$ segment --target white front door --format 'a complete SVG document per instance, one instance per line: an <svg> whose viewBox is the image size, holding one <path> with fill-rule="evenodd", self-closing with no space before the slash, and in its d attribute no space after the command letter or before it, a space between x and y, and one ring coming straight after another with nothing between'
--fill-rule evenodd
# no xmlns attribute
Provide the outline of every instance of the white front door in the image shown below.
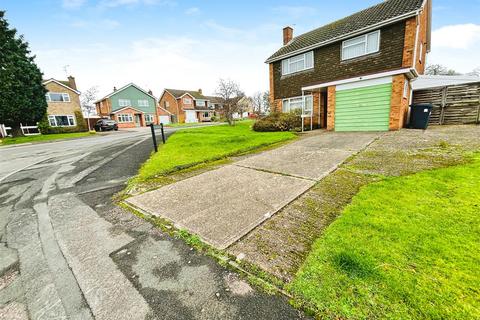
<svg viewBox="0 0 480 320"><path fill-rule="evenodd" d="M198 120L196 116L196 111L194 110L186 110L185 113L185 123L194 123L198 122Z"/></svg>

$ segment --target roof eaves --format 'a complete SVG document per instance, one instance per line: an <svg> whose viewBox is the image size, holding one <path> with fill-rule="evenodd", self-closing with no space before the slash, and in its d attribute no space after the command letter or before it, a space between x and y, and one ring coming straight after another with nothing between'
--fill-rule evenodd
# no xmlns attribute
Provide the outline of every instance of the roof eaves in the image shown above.
<svg viewBox="0 0 480 320"><path fill-rule="evenodd" d="M81 94L81 92L68 86L53 78L52 78L42 81L42 84L47 84L51 82L54 82L74 92L78 94Z"/></svg>

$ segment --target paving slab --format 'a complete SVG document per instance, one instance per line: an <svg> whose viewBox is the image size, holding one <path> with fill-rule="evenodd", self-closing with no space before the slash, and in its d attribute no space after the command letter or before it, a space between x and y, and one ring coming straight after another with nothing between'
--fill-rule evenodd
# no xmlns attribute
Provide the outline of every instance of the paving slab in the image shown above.
<svg viewBox="0 0 480 320"><path fill-rule="evenodd" d="M127 202L153 215L168 219L174 223L177 228L185 229L199 236L206 242L220 249L226 248L310 188L316 182L309 180L256 170L233 165L229 165L134 197L127 199Z"/></svg>
<svg viewBox="0 0 480 320"><path fill-rule="evenodd" d="M339 166L346 159L364 148L378 137L382 133L373 133L369 132L365 133L351 133L323 132L300 140L291 144L250 157L235 163L235 165L289 175L319 181Z"/></svg>

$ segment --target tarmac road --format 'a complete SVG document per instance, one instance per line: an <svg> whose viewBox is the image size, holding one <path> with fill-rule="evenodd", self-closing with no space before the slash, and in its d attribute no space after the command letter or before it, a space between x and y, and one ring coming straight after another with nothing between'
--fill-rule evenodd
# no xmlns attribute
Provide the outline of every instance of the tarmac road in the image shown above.
<svg viewBox="0 0 480 320"><path fill-rule="evenodd" d="M258 292L235 274L223 268L210 258L199 254L180 240L173 239L148 223L113 204L110 197L123 188L126 180L136 174L139 167L148 157L152 149L149 131L111 133L104 136L57 142L0 148L0 319L297 319L304 316L289 306L284 298ZM179 129L167 129L168 135Z"/></svg>

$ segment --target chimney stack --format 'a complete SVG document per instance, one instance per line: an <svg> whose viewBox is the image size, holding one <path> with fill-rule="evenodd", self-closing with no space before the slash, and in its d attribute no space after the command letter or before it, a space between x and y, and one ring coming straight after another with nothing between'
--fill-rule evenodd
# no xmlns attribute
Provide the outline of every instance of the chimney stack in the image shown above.
<svg viewBox="0 0 480 320"><path fill-rule="evenodd" d="M202 94L202 89L200 89L202 88L198 89L199 94Z"/></svg>
<svg viewBox="0 0 480 320"><path fill-rule="evenodd" d="M69 86L74 89L77 90L76 81L75 83L75 78L73 76L69 76L68 78Z"/></svg>
<svg viewBox="0 0 480 320"><path fill-rule="evenodd" d="M288 27L283 28L283 45L285 45L289 43L293 38L293 28L289 27L291 26L286 26Z"/></svg>
<svg viewBox="0 0 480 320"><path fill-rule="evenodd" d="M114 93L116 90L117 92L117 89L115 85L113 88Z"/></svg>
<svg viewBox="0 0 480 320"><path fill-rule="evenodd" d="M152 90L148 90L148 94L153 95L153 94Z"/></svg>

